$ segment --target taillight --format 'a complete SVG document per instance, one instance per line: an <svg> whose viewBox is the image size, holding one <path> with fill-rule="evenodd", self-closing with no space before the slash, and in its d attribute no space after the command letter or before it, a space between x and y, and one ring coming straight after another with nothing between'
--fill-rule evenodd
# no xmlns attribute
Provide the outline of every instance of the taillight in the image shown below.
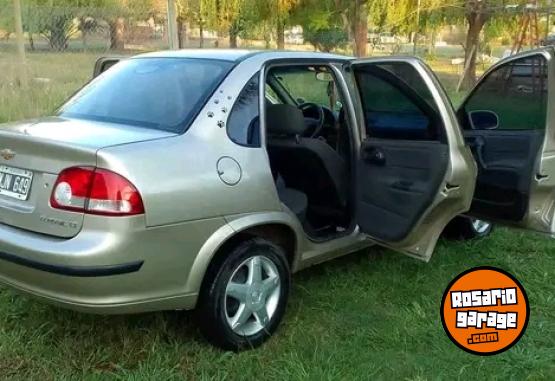
<svg viewBox="0 0 555 381"><path fill-rule="evenodd" d="M53 208L98 215L115 216L126 216L144 214L144 208L141 196L135 186L122 176L108 170L88 167L77 167L67 169L61 172L56 182L51 196L50 203Z"/></svg>

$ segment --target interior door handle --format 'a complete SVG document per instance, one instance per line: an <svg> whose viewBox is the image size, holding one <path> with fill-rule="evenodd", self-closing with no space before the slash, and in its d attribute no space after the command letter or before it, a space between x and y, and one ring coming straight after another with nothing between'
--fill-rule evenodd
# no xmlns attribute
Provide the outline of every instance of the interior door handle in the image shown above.
<svg viewBox="0 0 555 381"><path fill-rule="evenodd" d="M363 157L364 161L368 163L380 166L385 166L387 161L385 153L379 148L375 147L369 147L365 149L364 148Z"/></svg>
<svg viewBox="0 0 555 381"><path fill-rule="evenodd" d="M412 189L414 185L414 183L410 181L401 180L396 182L391 185L392 188L398 190L410 192Z"/></svg>

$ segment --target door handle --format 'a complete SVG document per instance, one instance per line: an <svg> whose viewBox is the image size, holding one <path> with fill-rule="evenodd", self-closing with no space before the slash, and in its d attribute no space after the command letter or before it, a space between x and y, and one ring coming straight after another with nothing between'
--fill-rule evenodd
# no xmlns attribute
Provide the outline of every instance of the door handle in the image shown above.
<svg viewBox="0 0 555 381"><path fill-rule="evenodd" d="M411 192L414 185L414 183L410 181L402 180L401 180L392 184L391 187L394 189L409 192Z"/></svg>
<svg viewBox="0 0 555 381"><path fill-rule="evenodd" d="M363 160L368 163L380 166L385 166L387 161L385 153L380 148L374 147L369 147L364 149L363 154Z"/></svg>

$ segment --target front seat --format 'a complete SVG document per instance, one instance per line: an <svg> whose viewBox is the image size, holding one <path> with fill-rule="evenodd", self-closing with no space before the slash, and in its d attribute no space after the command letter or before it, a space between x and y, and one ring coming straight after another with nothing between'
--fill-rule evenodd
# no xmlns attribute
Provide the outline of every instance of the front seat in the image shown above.
<svg viewBox="0 0 555 381"><path fill-rule="evenodd" d="M268 137L268 150L271 164L273 169L282 176L288 188L300 190L307 195L310 206L314 206L320 209L342 209L346 207L348 196L348 167L344 159L323 139L303 137L307 129L303 113L297 108L292 105L267 105L266 114Z"/></svg>

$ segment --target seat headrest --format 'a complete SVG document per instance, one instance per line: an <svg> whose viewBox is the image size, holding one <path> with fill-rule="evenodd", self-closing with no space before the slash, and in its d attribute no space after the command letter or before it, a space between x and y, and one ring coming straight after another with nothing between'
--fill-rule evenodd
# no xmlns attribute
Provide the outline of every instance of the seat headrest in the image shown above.
<svg viewBox="0 0 555 381"><path fill-rule="evenodd" d="M294 136L303 136L307 129L302 111L300 111L297 107L284 104L267 105L266 112L266 117L268 133L273 135Z"/></svg>

